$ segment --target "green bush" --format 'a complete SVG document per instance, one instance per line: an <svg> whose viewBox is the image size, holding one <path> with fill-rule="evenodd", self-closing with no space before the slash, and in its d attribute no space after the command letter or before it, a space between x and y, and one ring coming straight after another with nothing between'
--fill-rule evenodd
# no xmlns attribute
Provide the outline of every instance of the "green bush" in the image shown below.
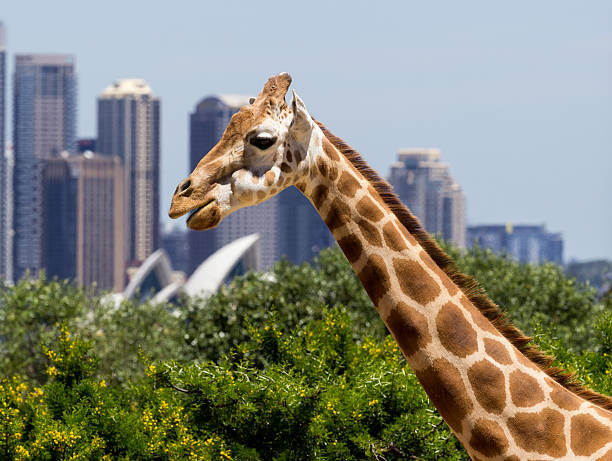
<svg viewBox="0 0 612 461"><path fill-rule="evenodd" d="M592 348L597 344L592 334L598 317L604 310L604 305L598 301L594 287L579 283L573 278L565 276L561 267L550 263L541 265L521 264L509 256L505 255L500 256L487 249L473 248L463 253L451 247L444 247L462 271L473 276L485 290L491 299L507 312L510 318L517 327L527 334L534 334L539 324L551 330L565 345L575 351Z"/></svg>
<svg viewBox="0 0 612 461"><path fill-rule="evenodd" d="M385 328L368 296L342 253L336 249L322 250L312 265L305 263L297 267L285 261L278 262L268 274L252 273L236 278L218 293L207 299L185 299L179 309L185 319L186 339L194 358L216 360L231 349L249 338L249 326L261 326L274 316L278 323L289 329L303 326L313 319L321 319L326 307L342 305L346 307L352 320L355 336L369 335L384 336Z"/></svg>
<svg viewBox="0 0 612 461"><path fill-rule="evenodd" d="M184 300L177 307L127 302L116 308L67 283L40 278L0 287L0 459L248 459L469 459L431 404L392 340L341 252L327 249L313 265L294 266L282 261L268 274L246 274L209 299ZM520 327L535 333L537 343L557 357L557 364L577 373L578 378L600 392L612 394L612 299L596 300L592 290L564 277L559 268L552 266L523 266L480 249L454 255L461 268L477 277L494 300L507 308Z"/></svg>

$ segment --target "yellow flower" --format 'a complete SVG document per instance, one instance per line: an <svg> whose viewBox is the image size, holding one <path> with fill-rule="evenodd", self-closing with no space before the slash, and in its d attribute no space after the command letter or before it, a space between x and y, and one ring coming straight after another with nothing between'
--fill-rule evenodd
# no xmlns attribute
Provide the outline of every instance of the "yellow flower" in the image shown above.
<svg viewBox="0 0 612 461"><path fill-rule="evenodd" d="M102 386L104 389L107 385L104 379L102 380L101 380L99 384L101 388Z"/></svg>
<svg viewBox="0 0 612 461"><path fill-rule="evenodd" d="M58 374L58 370L53 366L47 368L46 373L51 376L55 376Z"/></svg>

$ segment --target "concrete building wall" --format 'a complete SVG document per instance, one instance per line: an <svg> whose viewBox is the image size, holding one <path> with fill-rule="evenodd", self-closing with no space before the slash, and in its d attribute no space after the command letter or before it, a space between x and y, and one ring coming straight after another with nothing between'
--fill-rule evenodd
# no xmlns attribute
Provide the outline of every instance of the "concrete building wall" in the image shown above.
<svg viewBox="0 0 612 461"><path fill-rule="evenodd" d="M82 155L48 159L44 164L43 171L44 211L44 225L43 264L49 276L72 279L82 286L90 286L95 283L98 289L120 291L124 289L126 254L125 248L124 175L120 159L114 156L100 156L89 152Z"/></svg>
<svg viewBox="0 0 612 461"><path fill-rule="evenodd" d="M441 154L438 149L414 148L410 149L401 149L398 153L398 159L391 167L390 182L400 199L420 221L428 232L436 234L462 248L466 245L466 208L465 197L460 187L450 175L448 165L440 162Z"/></svg>
<svg viewBox="0 0 612 461"><path fill-rule="evenodd" d="M98 100L98 131L97 148L100 154L120 156L123 164L125 177L124 186L126 197L126 244L128 259L132 262L142 262L159 247L159 184L160 152L160 102L146 82L140 79L124 79L116 82L107 88Z"/></svg>

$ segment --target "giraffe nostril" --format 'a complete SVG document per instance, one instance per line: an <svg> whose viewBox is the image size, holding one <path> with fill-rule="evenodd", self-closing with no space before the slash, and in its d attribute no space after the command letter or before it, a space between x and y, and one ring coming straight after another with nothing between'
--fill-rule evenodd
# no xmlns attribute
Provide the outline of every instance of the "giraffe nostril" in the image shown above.
<svg viewBox="0 0 612 461"><path fill-rule="evenodd" d="M191 181L188 179L183 182L184 183L179 184L178 188L177 189L177 193L182 194L189 190L191 186Z"/></svg>

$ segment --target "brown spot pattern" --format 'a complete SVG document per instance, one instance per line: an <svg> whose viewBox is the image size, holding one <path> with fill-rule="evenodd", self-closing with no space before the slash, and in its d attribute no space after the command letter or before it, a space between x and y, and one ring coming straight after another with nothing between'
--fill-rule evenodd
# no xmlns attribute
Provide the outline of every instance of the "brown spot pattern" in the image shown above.
<svg viewBox="0 0 612 461"><path fill-rule="evenodd" d="M439 338L443 346L450 352L459 357L465 357L477 351L478 347L477 338L477 333L464 316L459 307L449 301L441 308L436 317L436 324Z"/></svg>
<svg viewBox="0 0 612 461"><path fill-rule="evenodd" d="M483 343L484 341L485 350L486 354L492 358L496 361L501 364L508 365L512 363L512 360L507 350L502 343L496 340L489 338L484 338Z"/></svg>
<svg viewBox="0 0 612 461"><path fill-rule="evenodd" d="M378 206L374 203L370 197L364 196L357 204L356 208L358 213L363 217L373 222L377 222L381 220L384 215Z"/></svg>
<svg viewBox="0 0 612 461"><path fill-rule="evenodd" d="M564 419L560 412L546 408L538 413L517 413L515 416L508 419L508 428L514 440L520 448L525 450L549 455L555 457L566 456L566 442L563 429Z"/></svg>
<svg viewBox="0 0 612 461"><path fill-rule="evenodd" d="M346 171L344 171L341 175L338 181L338 190L344 195L351 198L355 196L356 192L360 187L360 185L356 178L351 174Z"/></svg>
<svg viewBox="0 0 612 461"><path fill-rule="evenodd" d="M390 330L393 334L402 350L407 357L419 350L427 346L432 340L428 327L427 318L403 302L399 302L391 311L385 322Z"/></svg>
<svg viewBox="0 0 612 461"><path fill-rule="evenodd" d="M326 162L320 157L318 157L316 162L317 166L318 169L321 175L325 177L327 176L328 170Z"/></svg>
<svg viewBox="0 0 612 461"><path fill-rule="evenodd" d="M608 443L612 441L612 430L597 420L593 416L586 414L574 416L571 420L570 428L571 434L571 448L575 455L582 456L589 456L601 448Z"/></svg>
<svg viewBox="0 0 612 461"><path fill-rule="evenodd" d="M324 152L332 161L336 161L340 160L340 158L336 150L336 149L327 138L324 138L323 144L323 148Z"/></svg>
<svg viewBox="0 0 612 461"><path fill-rule="evenodd" d="M437 274L440 278L443 284L447 290L450 296L454 296L459 290L458 288L450 279L435 263L427 253L423 250L419 255L421 259L433 272Z"/></svg>
<svg viewBox="0 0 612 461"><path fill-rule="evenodd" d="M291 150L287 150L286 156L287 162L291 163L293 160L293 156Z"/></svg>
<svg viewBox="0 0 612 461"><path fill-rule="evenodd" d="M381 256L375 254L370 256L365 266L360 272L358 276L362 284L375 305L378 306L378 303L390 288L390 283L389 274L383 259Z"/></svg>
<svg viewBox="0 0 612 461"><path fill-rule="evenodd" d="M596 460L598 461L612 461L612 449L605 454L601 457Z"/></svg>
<svg viewBox="0 0 612 461"><path fill-rule="evenodd" d="M269 186L272 184L273 184L275 178L275 174L274 172L270 170L271 171L266 172L264 176L264 184L265 186Z"/></svg>
<svg viewBox="0 0 612 461"><path fill-rule="evenodd" d="M500 414L505 407L506 403L505 385L504 374L490 361L483 359L473 364L468 371L468 377L477 400L486 411L491 413ZM487 453L480 451L484 454Z"/></svg>
<svg viewBox="0 0 612 461"><path fill-rule="evenodd" d="M595 410L599 415L600 416L607 419L612 423L612 411L606 411L603 409L596 406L597 407L594 407Z"/></svg>
<svg viewBox="0 0 612 461"><path fill-rule="evenodd" d="M242 193L241 201L244 203L250 203L254 202L254 192L249 190L247 190Z"/></svg>
<svg viewBox="0 0 612 461"><path fill-rule="evenodd" d="M519 370L516 370L511 373L509 378L510 388L510 393L514 404L519 407L531 407L544 399L544 393L536 379L529 375Z"/></svg>
<svg viewBox="0 0 612 461"><path fill-rule="evenodd" d="M333 181L335 181L337 178L339 173L338 169L336 165L332 164L333 165L328 165L328 178Z"/></svg>
<svg viewBox="0 0 612 461"><path fill-rule="evenodd" d="M472 434L469 442L471 447L488 457L498 456L502 454L507 450L509 443L504 433L502 428L497 422L481 418L475 424L472 430Z"/></svg>
<svg viewBox="0 0 612 461"><path fill-rule="evenodd" d="M382 247L382 238L377 228L365 219L358 218L356 221L362 235L367 240L370 245L378 247Z"/></svg>
<svg viewBox="0 0 612 461"><path fill-rule="evenodd" d="M261 199L265 198L266 194L265 192L260 190L261 191L257 191L257 197L259 200L263 200Z"/></svg>
<svg viewBox="0 0 612 461"><path fill-rule="evenodd" d="M476 325L480 329L484 331L501 337L501 335L491 322L489 322L481 312L471 303L467 297L461 295L460 302L464 309L470 313L473 320Z"/></svg>
<svg viewBox="0 0 612 461"><path fill-rule="evenodd" d="M517 456L513 455L508 457L507 457L502 461L520 461L520 460Z"/></svg>
<svg viewBox="0 0 612 461"><path fill-rule="evenodd" d="M361 243L359 239L352 235L348 235L338 240L338 243L349 262L353 263L357 261L361 255L363 248Z"/></svg>
<svg viewBox="0 0 612 461"><path fill-rule="evenodd" d="M294 152L293 152L295 159L298 164L303 160L305 156L305 152L302 151L302 149L298 149Z"/></svg>
<svg viewBox="0 0 612 461"><path fill-rule="evenodd" d="M332 232L345 224L350 221L351 215L350 208L342 201L336 198L332 203L329 211L325 219L326 224Z"/></svg>
<svg viewBox="0 0 612 461"><path fill-rule="evenodd" d="M383 235L387 246L391 249L395 251L401 251L407 248L405 243L399 232L397 230L394 224L390 221L383 226Z"/></svg>
<svg viewBox="0 0 612 461"><path fill-rule="evenodd" d="M328 187L324 185L317 185L312 193L312 199L313 203L317 209L320 209L322 205L327 198L328 191Z"/></svg>
<svg viewBox="0 0 612 461"><path fill-rule="evenodd" d="M291 167L287 163L283 162L280 167L281 170L285 173L287 173L291 172Z"/></svg>
<svg viewBox="0 0 612 461"><path fill-rule="evenodd" d="M417 377L421 383L432 402L436 407L444 419L455 432L460 433L462 432L461 424L463 420L473 409L473 405L468 396L466 388L456 367L444 358L436 359L430 367L415 372Z"/></svg>
<svg viewBox="0 0 612 461"><path fill-rule="evenodd" d="M440 294L440 290L434 281L420 265L417 261L404 259L393 259L393 264L399 284L403 292L418 303L424 305L434 300Z"/></svg>
<svg viewBox="0 0 612 461"><path fill-rule="evenodd" d="M576 410L581 406L582 400L572 392L565 389L560 387L560 386L551 392L550 396L554 403L563 409L571 411Z"/></svg>
<svg viewBox="0 0 612 461"><path fill-rule="evenodd" d="M413 245L413 246L418 244L414 236L402 225L398 227L400 227L400 230L409 243Z"/></svg>

